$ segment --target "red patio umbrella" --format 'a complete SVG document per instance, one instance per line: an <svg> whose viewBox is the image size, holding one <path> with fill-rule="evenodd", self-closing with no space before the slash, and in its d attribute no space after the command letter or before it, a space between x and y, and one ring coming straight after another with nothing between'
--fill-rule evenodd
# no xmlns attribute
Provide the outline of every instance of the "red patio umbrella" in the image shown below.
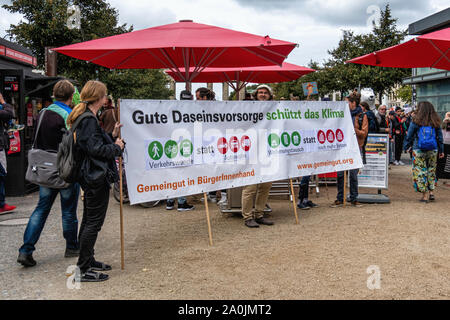
<svg viewBox="0 0 450 320"><path fill-rule="evenodd" d="M450 57L449 53L450 47L450 28L446 28L441 30L422 35L404 43L349 60L347 63L352 63L376 66L387 67L412 68L428 67L440 69L450 70Z"/></svg>
<svg viewBox="0 0 450 320"><path fill-rule="evenodd" d="M205 67L235 67L271 65L276 64L281 65L289 53L296 47L294 43L273 39L268 36L260 36L193 22L189 20L183 20L177 23L154 27L118 35L55 48L57 52L79 59L87 61L112 69L169 69L178 75L185 82L191 82ZM186 72L182 74L178 68L183 67L187 70L194 68L192 73Z"/></svg>
<svg viewBox="0 0 450 320"><path fill-rule="evenodd" d="M316 70L284 62L281 67L276 65L256 67L234 68L206 68L197 76L193 82L204 83L225 82L229 84L237 93L249 83L269 83L286 82L296 80L302 76L315 71ZM169 70L165 72L170 75L176 82L182 82L183 80L178 73ZM190 74L194 72L194 68L190 68ZM185 69L180 69L181 73L185 73Z"/></svg>

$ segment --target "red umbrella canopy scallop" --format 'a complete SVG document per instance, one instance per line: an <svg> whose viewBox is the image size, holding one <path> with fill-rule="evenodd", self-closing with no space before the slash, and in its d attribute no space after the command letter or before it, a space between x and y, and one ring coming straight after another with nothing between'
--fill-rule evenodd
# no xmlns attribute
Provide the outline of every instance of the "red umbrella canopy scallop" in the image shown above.
<svg viewBox="0 0 450 320"><path fill-rule="evenodd" d="M203 24L195 23L190 20L183 20L177 23L154 27L113 36L69 45L53 49L58 52L74 58L87 61L112 69L157 69L164 68L176 71L181 67L188 69L194 67L200 70L206 67L233 67L264 66L276 64L281 65L287 56L297 45L290 42L270 38L269 36L261 36Z"/></svg>
<svg viewBox="0 0 450 320"><path fill-rule="evenodd" d="M412 68L428 67L440 69L450 70L450 27L440 30L422 35L401 44L386 48L382 50L370 53L366 55L349 60L347 63L352 63L376 66L385 67Z"/></svg>

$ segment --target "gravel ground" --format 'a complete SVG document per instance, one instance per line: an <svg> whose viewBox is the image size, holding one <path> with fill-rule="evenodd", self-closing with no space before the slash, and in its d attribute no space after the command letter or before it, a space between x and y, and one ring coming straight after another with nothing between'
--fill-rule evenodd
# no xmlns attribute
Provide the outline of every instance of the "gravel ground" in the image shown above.
<svg viewBox="0 0 450 320"><path fill-rule="evenodd" d="M321 207L300 212L300 223L296 226L292 205L286 200L270 199L275 226L262 226L257 229L247 229L239 217L222 215L214 204L210 205L214 245L209 247L204 207L201 202L191 199L196 209L190 212L166 211L164 206L149 209L126 205L124 209L125 231L125 270L120 269L119 204L111 197L106 221L96 244L96 258L113 266L109 280L101 283L81 283L81 289L68 289L65 274L68 267L76 263L76 258L64 258L65 243L62 234L60 207L58 198L49 217L34 254L37 265L32 268L24 268L16 262L25 226L0 226L0 299L280 299L450 299L450 221L449 217L450 187L440 184L436 192L436 202L428 204L418 203L420 196L412 190L410 166L394 167L390 171L390 189L384 192L393 200L390 204L365 206L361 208L329 208L336 195L335 187L329 187L329 193L322 187L320 197L310 197ZM37 202L38 193L19 198L8 198L8 203L19 206L17 213L0 215L0 222L14 218L28 218ZM379 289L369 290L367 284L371 265L380 270L381 280ZM359 192L376 192L364 189Z"/></svg>

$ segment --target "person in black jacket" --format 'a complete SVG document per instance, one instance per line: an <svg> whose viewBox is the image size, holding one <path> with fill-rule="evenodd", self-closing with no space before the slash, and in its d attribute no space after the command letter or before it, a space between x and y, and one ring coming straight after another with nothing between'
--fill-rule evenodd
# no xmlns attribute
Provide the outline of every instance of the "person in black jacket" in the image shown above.
<svg viewBox="0 0 450 320"><path fill-rule="evenodd" d="M102 82L90 80L86 83L81 92L81 103L76 106L66 122L71 126L81 114L87 113L91 116L82 119L75 131L76 135L75 153L77 157L77 161L80 165L78 181L84 192L84 205L83 216L79 233L80 251L77 265L81 271L81 282L95 282L107 280L109 275L94 271L111 271L111 266L94 260L94 247L99 232L105 220L109 199L110 185L119 179L116 165L115 158L121 155L124 148L124 142L118 136L121 124L117 122L111 135L106 134L99 124L96 116L99 110L106 101L107 88Z"/></svg>
<svg viewBox="0 0 450 320"><path fill-rule="evenodd" d="M14 116L14 108L4 100L2 94L0 94L0 213L5 213L14 211L16 208L16 206L9 205L5 203L5 182L7 171L6 152L9 148L9 137L7 133L7 129L8 123Z"/></svg>

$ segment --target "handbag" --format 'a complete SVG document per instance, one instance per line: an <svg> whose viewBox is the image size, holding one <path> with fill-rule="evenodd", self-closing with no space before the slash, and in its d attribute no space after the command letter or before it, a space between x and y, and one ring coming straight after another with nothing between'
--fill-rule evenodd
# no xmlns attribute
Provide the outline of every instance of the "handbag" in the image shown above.
<svg viewBox="0 0 450 320"><path fill-rule="evenodd" d="M46 109L44 109L41 114L37 128L34 142L33 143L32 148L28 153L28 165L25 178L28 181L43 187L58 189L63 189L69 187L71 183L68 183L59 177L57 162L57 151L48 151L40 149L36 149L35 145L39 130Z"/></svg>
<svg viewBox="0 0 450 320"><path fill-rule="evenodd" d="M97 188L103 185L107 182L108 169L107 164L100 160L92 157L86 157L83 161L81 167L81 175L86 183L90 188Z"/></svg>

